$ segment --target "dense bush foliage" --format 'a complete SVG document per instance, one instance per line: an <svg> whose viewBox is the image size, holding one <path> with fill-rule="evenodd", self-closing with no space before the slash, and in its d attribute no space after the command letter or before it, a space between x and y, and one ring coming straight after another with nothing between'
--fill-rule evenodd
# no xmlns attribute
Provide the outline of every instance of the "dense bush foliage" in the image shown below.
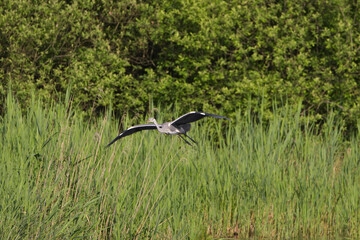
<svg viewBox="0 0 360 240"><path fill-rule="evenodd" d="M181 102L184 110L194 109L213 110L220 107L229 114L236 109L245 109L249 99L254 102L263 101L264 111L270 113L275 101L286 99L291 103L304 102L304 110L312 111L315 119L326 113L329 104L350 122L360 115L359 95L360 73L359 2L343 0L323 1L285 1L259 0L241 1L207 0L144 1L126 0L115 2L102 0L36 1L5 0L0 3L0 94L3 99L10 85L25 106L33 90L45 99L55 98L70 86L75 97L74 101L87 110L93 105L99 110L112 102L115 109L121 111L145 112L150 101L165 103Z"/></svg>

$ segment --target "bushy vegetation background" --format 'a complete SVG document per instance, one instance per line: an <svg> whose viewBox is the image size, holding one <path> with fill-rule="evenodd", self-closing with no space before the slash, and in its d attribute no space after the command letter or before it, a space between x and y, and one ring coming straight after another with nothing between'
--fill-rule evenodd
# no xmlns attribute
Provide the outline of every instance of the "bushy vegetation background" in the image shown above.
<svg viewBox="0 0 360 240"><path fill-rule="evenodd" d="M232 113L236 109L245 109L249 99L254 102L263 101L264 111L270 114L274 101L285 99L291 103L303 102L304 110L312 113L315 120L320 119L327 111L329 104L350 123L360 116L359 94L360 72L359 62L360 50L359 20L360 7L357 1L338 0L326 1L286 1L252 0L247 1L201 0L150 1L134 0L111 1L103 0L35 1L5 0L0 3L0 96L4 100L10 85L24 106L28 105L32 91L45 99L55 99L70 86L75 97L74 101L84 109L94 106L98 111L111 103L119 112L145 113L151 101L164 104L181 102L184 111L191 109L210 110L221 108L227 113Z"/></svg>
<svg viewBox="0 0 360 240"><path fill-rule="evenodd" d="M238 238L255 237L277 239L304 238L359 238L359 180L360 78L360 2L344 0L295 1L247 0L236 1L214 0L124 0L120 1L92 0L43 1L35 0L1 0L0 5L0 102L0 239L73 239L77 238L100 239L201 239L227 237ZM199 143L198 147L188 147L178 139L151 132L135 134L104 150L105 145L116 136L116 131L144 120L145 116L134 118L136 114L149 115L154 106L159 106L159 121L169 120L189 110L202 110L226 115L233 120L225 125L223 121L203 120L200 127L195 123L191 134ZM120 128L118 118L112 116L114 110L123 117ZM317 123L324 123L320 130Z"/></svg>

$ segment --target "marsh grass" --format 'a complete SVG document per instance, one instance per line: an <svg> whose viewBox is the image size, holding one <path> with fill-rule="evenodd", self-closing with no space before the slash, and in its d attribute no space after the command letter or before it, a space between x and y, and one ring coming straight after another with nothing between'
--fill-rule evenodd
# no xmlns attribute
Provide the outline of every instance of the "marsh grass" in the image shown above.
<svg viewBox="0 0 360 240"><path fill-rule="evenodd" d="M111 118L111 109L102 117L85 120L79 111L73 110L68 95L63 103L58 103L43 107L34 98L26 113L22 113L14 97L9 95L4 106L5 113L0 122L1 139L0 146L0 239L199 239L256 237L280 239L289 238L332 238L337 237L360 238L359 229L360 204L359 135L355 134L345 140L343 125L330 114L321 130L300 117L300 107L276 109L274 117L267 123L260 121L262 115L251 116L251 106L245 114L238 113L230 123L212 119L205 119L194 124L189 134L199 142L198 146L190 147L176 137L159 134L155 131L138 133L118 141L108 149L103 148L123 128L135 123L140 123L145 119L139 119L135 122L127 117L122 118L123 127L119 127L119 120ZM175 108L173 117L181 113Z"/></svg>

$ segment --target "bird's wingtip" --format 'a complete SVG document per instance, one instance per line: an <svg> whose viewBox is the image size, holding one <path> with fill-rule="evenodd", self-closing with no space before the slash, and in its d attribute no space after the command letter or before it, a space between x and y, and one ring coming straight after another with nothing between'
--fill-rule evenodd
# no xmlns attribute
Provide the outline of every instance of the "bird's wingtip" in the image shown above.
<svg viewBox="0 0 360 240"><path fill-rule="evenodd" d="M110 143L108 144L104 147L106 149L112 145L112 143Z"/></svg>
<svg viewBox="0 0 360 240"><path fill-rule="evenodd" d="M106 144L105 149L109 147L120 138L121 135L118 136L114 139L107 145Z"/></svg>
<svg viewBox="0 0 360 240"><path fill-rule="evenodd" d="M231 119L227 117L219 115L207 113L199 112L203 115L214 117L216 118L225 119L231 121Z"/></svg>

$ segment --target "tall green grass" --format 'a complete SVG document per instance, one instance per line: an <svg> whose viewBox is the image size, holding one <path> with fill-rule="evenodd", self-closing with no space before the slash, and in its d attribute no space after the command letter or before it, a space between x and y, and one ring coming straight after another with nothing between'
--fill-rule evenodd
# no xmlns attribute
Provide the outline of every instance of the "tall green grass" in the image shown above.
<svg viewBox="0 0 360 240"><path fill-rule="evenodd" d="M342 125L330 114L321 131L300 118L300 109L285 108L277 111L270 123L261 123L261 115L252 117L250 106L248 112L236 115L236 119L228 123L217 119L205 119L195 123L189 133L200 144L190 147L175 136L162 135L154 131L138 133L120 140L109 148L103 148L122 129L136 123L141 123L143 119L134 120L124 117L120 128L118 119L112 119L110 110L102 117L85 120L80 113L72 109L68 95L63 103L58 103L43 107L34 98L26 113L22 113L14 97L9 95L4 105L5 113L0 122L0 239L198 239L258 237L263 238L331 238L336 237L359 238L360 194L360 166L359 135L355 134L345 140ZM173 118L181 114L175 109Z"/></svg>

